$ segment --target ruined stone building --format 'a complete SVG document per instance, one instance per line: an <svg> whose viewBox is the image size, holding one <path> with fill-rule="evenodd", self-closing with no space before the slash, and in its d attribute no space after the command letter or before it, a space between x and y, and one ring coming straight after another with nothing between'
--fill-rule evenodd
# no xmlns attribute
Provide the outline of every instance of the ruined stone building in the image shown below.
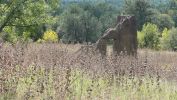
<svg viewBox="0 0 177 100"><path fill-rule="evenodd" d="M120 54L121 52L125 53L129 55L136 55L137 53L137 31L136 20L134 16L118 16L117 19L117 24L114 28L110 28L106 30L102 37L96 42L96 47L99 51L101 54L106 55L107 44L110 39L114 40L113 41L113 54Z"/></svg>

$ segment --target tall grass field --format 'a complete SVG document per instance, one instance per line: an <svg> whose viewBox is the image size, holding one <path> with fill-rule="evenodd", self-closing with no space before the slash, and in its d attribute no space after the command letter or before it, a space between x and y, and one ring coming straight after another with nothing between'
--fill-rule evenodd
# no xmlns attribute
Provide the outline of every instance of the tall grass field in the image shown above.
<svg viewBox="0 0 177 100"><path fill-rule="evenodd" d="M0 100L177 100L177 53L173 52L161 51L142 50L138 50L137 57L128 56L127 54L113 55L111 53L111 49L108 50L108 56L102 57L99 53L95 51L91 48L81 49L82 45L78 44L73 45L44 43L42 44L33 43L25 44L18 43L14 45L8 44L4 44L0 49Z"/></svg>

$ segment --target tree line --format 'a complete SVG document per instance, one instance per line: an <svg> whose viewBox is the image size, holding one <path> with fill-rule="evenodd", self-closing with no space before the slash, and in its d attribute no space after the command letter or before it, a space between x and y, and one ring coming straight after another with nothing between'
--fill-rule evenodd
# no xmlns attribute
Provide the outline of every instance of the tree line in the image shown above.
<svg viewBox="0 0 177 100"><path fill-rule="evenodd" d="M138 34L138 42L140 48L150 48L159 50L160 49L169 49L174 50L177 46L177 33L176 29L177 25L177 0L168 0L165 2L159 2L152 0L124 0L119 4L115 2L117 0L113 0L112 2L106 0L98 1L94 0L94 2L86 1L78 1L66 3L68 1L50 0L36 0L38 1L30 0L0 0L0 37L5 41L9 42L14 43L20 40L25 41L38 41L43 39L44 33L47 33L49 30L58 35L59 40L65 43L80 43L89 42L94 43L104 33L106 29L115 26L116 22L117 15L132 15L136 16L137 20Z"/></svg>

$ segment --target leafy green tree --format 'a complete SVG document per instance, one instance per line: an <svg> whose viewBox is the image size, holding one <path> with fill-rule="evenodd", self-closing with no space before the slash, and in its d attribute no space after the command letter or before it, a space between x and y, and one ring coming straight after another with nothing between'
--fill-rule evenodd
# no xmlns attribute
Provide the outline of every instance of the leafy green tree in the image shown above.
<svg viewBox="0 0 177 100"><path fill-rule="evenodd" d="M125 14L133 15L136 16L136 17L138 21L138 29L142 30L141 29L144 23L146 23L148 16L150 16L150 14L152 10L149 9L152 9L152 6L150 1L148 0L124 0L124 5L123 9Z"/></svg>
<svg viewBox="0 0 177 100"><path fill-rule="evenodd" d="M117 17L118 15L111 14L111 15L107 13L107 14L102 15L99 19L99 20L102 24L102 28L101 32L104 33L106 29L107 30L109 28L114 27L115 27L115 26L117 23Z"/></svg>
<svg viewBox="0 0 177 100"><path fill-rule="evenodd" d="M169 8L169 1L165 2L160 2L157 6L156 4L156 9L160 11L161 13L165 13L168 12Z"/></svg>
<svg viewBox="0 0 177 100"><path fill-rule="evenodd" d="M116 13L116 8L111 5L107 3L100 3L96 4L93 10L93 15L98 18L102 17L101 16L106 14L107 13L111 14Z"/></svg>
<svg viewBox="0 0 177 100"><path fill-rule="evenodd" d="M76 5L71 5L63 14L61 20L61 26L65 33L62 39L63 41L70 42L81 42L81 39L80 39L83 35L83 26L80 19L82 12L83 14L83 9L79 7Z"/></svg>
<svg viewBox="0 0 177 100"><path fill-rule="evenodd" d="M169 35L170 31L166 28L165 28L162 33L162 37L160 38L161 44L161 48L165 50L171 49L170 48L170 43L169 39L170 33Z"/></svg>
<svg viewBox="0 0 177 100"><path fill-rule="evenodd" d="M142 29L139 33L138 31L138 37L139 47L145 48L158 49L159 49L160 40L159 39L159 31L157 25L150 23L146 23L148 24L144 24Z"/></svg>
<svg viewBox="0 0 177 100"><path fill-rule="evenodd" d="M93 16L88 12L87 11L83 13L82 13L81 17L81 21L83 28L83 34L84 32L83 37L85 38L84 41L85 42L97 42L95 41L99 38L97 37L100 37L101 33L102 25L97 18Z"/></svg>
<svg viewBox="0 0 177 100"><path fill-rule="evenodd" d="M0 34L0 38L1 36L3 40L6 41L13 43L17 42L18 36L17 38L17 33L15 32L15 28L13 27L5 27L4 30L6 32L1 32Z"/></svg>
<svg viewBox="0 0 177 100"><path fill-rule="evenodd" d="M101 22L102 26L101 32L103 33L103 32L109 28L114 26L116 23L117 17L120 13L119 11L120 9L116 7L115 7L112 5L108 3L102 2L101 3L91 4L87 3L81 4L81 8L85 9L83 10L89 12L91 15L95 17Z"/></svg>
<svg viewBox="0 0 177 100"><path fill-rule="evenodd" d="M167 14L159 14L155 16L154 16L151 21L151 23L153 23L157 25L159 27L160 31L163 31L164 28L171 29L175 24L175 23L172 18L172 17Z"/></svg>
<svg viewBox="0 0 177 100"><path fill-rule="evenodd" d="M98 19L94 16L88 11L86 11L82 8L77 5L71 5L63 14L61 20L62 18L61 23L62 23L61 26L65 33L63 37L62 38L63 41L68 42L81 42L79 43L86 42L95 42L100 35L102 26Z"/></svg>
<svg viewBox="0 0 177 100"><path fill-rule="evenodd" d="M169 33L169 41L170 47L171 49L176 51L177 49L177 28L172 28Z"/></svg>
<svg viewBox="0 0 177 100"><path fill-rule="evenodd" d="M38 36L33 34L36 34L38 28L45 24L53 24L55 21L54 15L53 17L52 14L55 8L57 8L59 4L59 0L36 0L38 1L30 0L1 0L0 3L0 32L4 31L5 27L14 27L17 34L17 36L22 36L25 31L27 31L32 34L28 36ZM8 33L11 34L13 33Z"/></svg>
<svg viewBox="0 0 177 100"><path fill-rule="evenodd" d="M170 0L169 3L169 8L168 13L173 19L175 23L175 27L177 27L177 0Z"/></svg>
<svg viewBox="0 0 177 100"><path fill-rule="evenodd" d="M177 0L169 0L169 8L173 10L176 10L177 8Z"/></svg>

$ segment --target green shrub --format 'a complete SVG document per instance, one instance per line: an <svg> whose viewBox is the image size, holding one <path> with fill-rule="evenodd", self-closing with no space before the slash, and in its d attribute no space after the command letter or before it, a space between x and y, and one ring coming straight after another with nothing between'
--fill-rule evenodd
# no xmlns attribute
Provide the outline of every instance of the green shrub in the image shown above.
<svg viewBox="0 0 177 100"><path fill-rule="evenodd" d="M137 34L138 34L138 46L141 48L145 47L144 46L144 34L142 34L139 30Z"/></svg>
<svg viewBox="0 0 177 100"><path fill-rule="evenodd" d="M37 43L43 43L46 42L42 39L39 39L38 38Z"/></svg>
<svg viewBox="0 0 177 100"><path fill-rule="evenodd" d="M13 27L6 27L2 30L5 31L1 33L2 39L5 41L12 43L16 43L18 41L18 37L16 31L15 33L15 28Z"/></svg>
<svg viewBox="0 0 177 100"><path fill-rule="evenodd" d="M160 40L161 42L160 41L162 49L167 50L177 50L177 28L173 28L169 30L166 28L165 28L162 33L162 36Z"/></svg>
<svg viewBox="0 0 177 100"><path fill-rule="evenodd" d="M177 28L172 28L169 33L169 41L170 47L171 49L176 51L177 49Z"/></svg>
<svg viewBox="0 0 177 100"><path fill-rule="evenodd" d="M43 36L43 40L47 42L58 42L58 37L57 33L51 30L49 30L45 32Z"/></svg>
<svg viewBox="0 0 177 100"><path fill-rule="evenodd" d="M30 39L31 33L29 32L23 32L23 40L25 41L29 41Z"/></svg>
<svg viewBox="0 0 177 100"><path fill-rule="evenodd" d="M162 36L160 40L161 46L162 49L166 50L170 48L169 34L170 31L166 28L165 28L162 33Z"/></svg>
<svg viewBox="0 0 177 100"><path fill-rule="evenodd" d="M143 25L143 29L142 30L138 32L138 37L139 47L144 48L159 49L160 47L159 32L157 25L150 23L146 23L148 24Z"/></svg>

